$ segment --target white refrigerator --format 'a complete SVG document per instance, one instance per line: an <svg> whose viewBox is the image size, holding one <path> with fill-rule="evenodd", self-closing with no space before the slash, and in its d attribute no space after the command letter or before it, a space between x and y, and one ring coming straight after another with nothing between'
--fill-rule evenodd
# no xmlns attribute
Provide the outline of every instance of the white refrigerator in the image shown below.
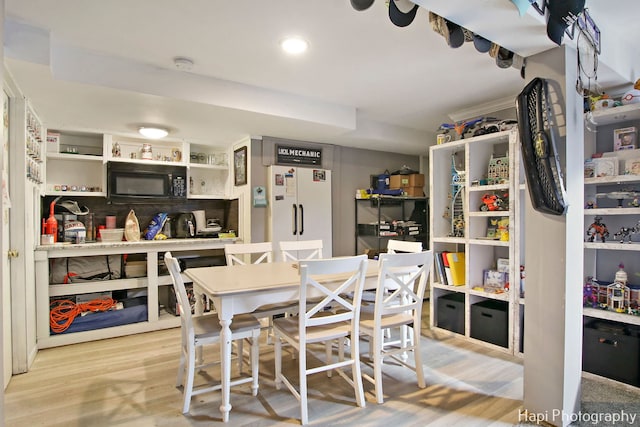
<svg viewBox="0 0 640 427"><path fill-rule="evenodd" d="M268 207L268 238L273 244L275 260L282 261L279 246L279 241L306 240L314 240L321 239L323 243L323 258L328 258L332 256L332 214L331 171L325 169L284 166L274 166L269 166Z"/></svg>

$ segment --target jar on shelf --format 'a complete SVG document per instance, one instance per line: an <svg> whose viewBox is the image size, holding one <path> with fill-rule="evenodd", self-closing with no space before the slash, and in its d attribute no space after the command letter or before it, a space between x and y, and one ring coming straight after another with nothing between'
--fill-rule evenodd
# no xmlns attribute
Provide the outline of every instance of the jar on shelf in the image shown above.
<svg viewBox="0 0 640 427"><path fill-rule="evenodd" d="M142 147L141 152L141 158L144 160L153 160L153 155L152 148L151 144L144 143Z"/></svg>

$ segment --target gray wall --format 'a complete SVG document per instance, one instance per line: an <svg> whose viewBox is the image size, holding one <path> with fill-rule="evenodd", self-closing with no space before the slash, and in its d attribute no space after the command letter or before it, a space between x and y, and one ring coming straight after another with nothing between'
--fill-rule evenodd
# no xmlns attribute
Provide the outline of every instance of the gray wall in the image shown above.
<svg viewBox="0 0 640 427"><path fill-rule="evenodd" d="M290 144L303 147L321 148L323 152L323 168L332 170L332 185L333 201L332 205L333 239L333 245L332 252L334 256L353 255L355 250L355 190L361 188L368 188L370 184L370 175L384 173L385 169L391 172L398 170L405 165L415 170L420 170L420 157L389 152L384 152L358 149L305 141L293 141L267 137L261 139L251 139L251 187L260 186L267 187L267 167L275 162L274 157L274 148L276 143ZM251 216L252 220L251 237L252 242L261 242L267 239L267 208L258 208L252 207ZM425 141L425 153L428 145Z"/></svg>

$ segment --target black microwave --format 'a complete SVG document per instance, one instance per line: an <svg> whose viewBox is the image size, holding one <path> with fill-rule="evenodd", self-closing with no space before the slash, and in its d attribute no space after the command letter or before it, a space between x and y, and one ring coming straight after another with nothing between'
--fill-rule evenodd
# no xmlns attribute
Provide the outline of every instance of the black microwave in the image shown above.
<svg viewBox="0 0 640 427"><path fill-rule="evenodd" d="M187 197L187 170L186 166L154 164L146 164L122 162L107 162L107 197L109 203L131 203L179 201L185 201Z"/></svg>

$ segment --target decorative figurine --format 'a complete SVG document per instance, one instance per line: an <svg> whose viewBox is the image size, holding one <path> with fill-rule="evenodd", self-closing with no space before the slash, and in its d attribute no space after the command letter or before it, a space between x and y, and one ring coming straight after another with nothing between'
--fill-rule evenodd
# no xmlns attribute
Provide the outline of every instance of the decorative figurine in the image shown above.
<svg viewBox="0 0 640 427"><path fill-rule="evenodd" d="M614 238L616 239L620 238L620 243L624 243L624 239L627 238L627 243L631 243L631 236L634 234L640 233L640 221L638 221L638 223L633 227L621 227L619 231L614 234Z"/></svg>
<svg viewBox="0 0 640 427"><path fill-rule="evenodd" d="M597 294L598 292L596 288L593 283L593 277L589 276L584 286L583 291L583 306L588 307L596 308L598 304L598 298Z"/></svg>
<svg viewBox="0 0 640 427"><path fill-rule="evenodd" d="M453 222L454 224L454 228L453 237L464 237L464 232L465 222L462 216L458 216Z"/></svg>
<svg viewBox="0 0 640 427"><path fill-rule="evenodd" d="M597 235L603 244L609 235L608 230L606 226L602 221L602 217L596 216L593 223L589 226L586 233L588 237L587 240L589 242L594 242Z"/></svg>
<svg viewBox="0 0 640 427"><path fill-rule="evenodd" d="M115 142L112 147L112 155L114 158L118 158L121 157L121 150L120 146L118 142Z"/></svg>

